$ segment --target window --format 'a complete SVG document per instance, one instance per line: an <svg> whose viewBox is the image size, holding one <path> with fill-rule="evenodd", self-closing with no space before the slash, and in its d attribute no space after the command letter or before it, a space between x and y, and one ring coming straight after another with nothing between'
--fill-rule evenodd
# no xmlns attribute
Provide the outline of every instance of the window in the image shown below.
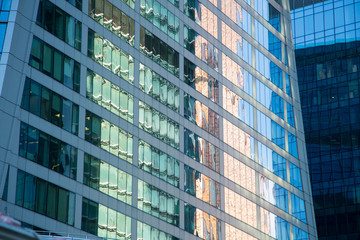
<svg viewBox="0 0 360 240"><path fill-rule="evenodd" d="M105 39L96 33L89 29L88 38L88 56L98 63L103 66L130 83L133 84L134 78L134 60L132 56L121 50L109 41Z"/></svg>
<svg viewBox="0 0 360 240"><path fill-rule="evenodd" d="M194 160L201 163L217 172L219 172L220 162L220 153L218 148L209 142L192 132L186 129L184 131L184 150L185 154Z"/></svg>
<svg viewBox="0 0 360 240"><path fill-rule="evenodd" d="M44 180L24 172L18 169L18 173L16 189L16 205L36 212L54 219L56 219L72 226L73 226L74 213L75 201L74 193L68 191Z"/></svg>
<svg viewBox="0 0 360 240"><path fill-rule="evenodd" d="M79 92L80 88L80 64L57 50L51 46L34 36L32 46L29 62L29 65L48 75L58 81L77 92Z"/></svg>
<svg viewBox="0 0 360 240"><path fill-rule="evenodd" d="M94 235L106 238L114 238L116 237L122 239L131 238L131 218L123 214L105 206L97 203L86 198L83 198L82 205L82 218L81 229ZM103 228L104 225L109 227Z"/></svg>
<svg viewBox="0 0 360 240"><path fill-rule="evenodd" d="M126 203L131 205L132 192L131 188L132 184L132 176L92 156L85 153L84 160L84 184L85 184L108 195Z"/></svg>
<svg viewBox="0 0 360 240"><path fill-rule="evenodd" d="M140 49L142 53L150 58L164 68L177 77L179 77L179 53L151 33L143 27L141 25L140 30ZM162 58L158 55L167 55L167 60L168 61L164 61L166 57ZM161 49L162 53L159 53Z"/></svg>
<svg viewBox="0 0 360 240"><path fill-rule="evenodd" d="M160 219L176 226L179 226L179 200L173 196L145 182L138 180L138 208L143 211Z"/></svg>
<svg viewBox="0 0 360 240"><path fill-rule="evenodd" d="M102 1L94 0L89 0L89 16L112 32L118 36L123 40L128 43L132 46L134 46L134 41L135 33L134 24L135 26L134 20L113 5L107 0L100 0Z"/></svg>
<svg viewBox="0 0 360 240"><path fill-rule="evenodd" d="M173 147L179 150L179 124L169 118L165 115L159 112L155 109L144 103L139 100L139 127L145 131L149 133Z"/></svg>
<svg viewBox="0 0 360 240"><path fill-rule="evenodd" d="M105 150L122 159L131 163L133 154L132 143L133 139L132 135L128 133L123 130L92 113L86 110L85 133L85 140ZM114 140L115 139L111 140L110 136L118 136L118 141ZM110 134L110 125L111 127L112 134ZM111 149L109 147L111 144Z"/></svg>
<svg viewBox="0 0 360 240"><path fill-rule="evenodd" d="M39 4L37 19L37 24L39 25L49 32L73 47L80 51L81 49L81 22L80 22L49 1L50 0L41 0ZM67 0L75 6L81 8L80 0Z"/></svg>
<svg viewBox="0 0 360 240"><path fill-rule="evenodd" d="M179 88L146 66L140 63L140 74L139 81L140 89L144 92L173 110L179 113Z"/></svg>
<svg viewBox="0 0 360 240"><path fill-rule="evenodd" d="M57 172L73 179L76 179L77 157L77 149L47 134L24 123L21 123L20 134L19 151L19 155Z"/></svg>
<svg viewBox="0 0 360 240"><path fill-rule="evenodd" d="M139 168L144 170L159 178L179 188L179 173L180 175L179 163L177 160L156 148L145 142L139 139L139 152L138 157L139 155L138 164Z"/></svg>

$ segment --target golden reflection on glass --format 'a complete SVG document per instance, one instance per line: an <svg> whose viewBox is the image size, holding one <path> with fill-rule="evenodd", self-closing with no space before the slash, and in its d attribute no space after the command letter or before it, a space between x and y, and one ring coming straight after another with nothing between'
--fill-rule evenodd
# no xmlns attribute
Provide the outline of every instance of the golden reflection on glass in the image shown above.
<svg viewBox="0 0 360 240"><path fill-rule="evenodd" d="M203 104L199 101L187 94L185 94L184 99L184 103L185 101L184 107L185 117L190 121L194 123L201 128L213 135L217 137L219 137L219 115L205 105Z"/></svg>
<svg viewBox="0 0 360 240"><path fill-rule="evenodd" d="M213 216L209 214L186 203L185 206L185 230L201 238L202 239L206 239L217 240L221 239L220 220Z"/></svg>
<svg viewBox="0 0 360 240"><path fill-rule="evenodd" d="M225 177L229 179L239 185L245 188L251 192L255 193L256 186L255 183L255 170L247 166L243 163L231 156L225 152L224 153L224 173Z"/></svg>
<svg viewBox="0 0 360 240"><path fill-rule="evenodd" d="M184 166L185 174L185 178L184 187L184 191L196 197L201 200L210 204L220 209L220 184L207 176L201 173L186 165Z"/></svg>
<svg viewBox="0 0 360 240"><path fill-rule="evenodd" d="M242 15L242 9L240 5L234 0L222 0L221 3L221 9L224 14L229 17L232 21L237 23L242 21L243 16Z"/></svg>
<svg viewBox="0 0 360 240"><path fill-rule="evenodd" d="M205 30L210 33L213 37L217 38L218 33L217 24L217 16L206 7L197 0L185 0L184 3L184 11L187 16L194 21L199 25ZM217 0L213 0L214 3Z"/></svg>
<svg viewBox="0 0 360 240"><path fill-rule="evenodd" d="M184 148L185 154L194 160L216 171L217 172L219 172L219 168L220 164L219 158L220 152L219 154L219 149L209 142L190 131L186 129L184 131L184 142L185 146Z"/></svg>
<svg viewBox="0 0 360 240"><path fill-rule="evenodd" d="M244 85L244 77L242 71L241 72L242 69L238 64L223 53L222 56L222 63L223 75L234 84L242 89Z"/></svg>
<svg viewBox="0 0 360 240"><path fill-rule="evenodd" d="M232 147L236 150L243 154L251 159L255 158L254 157L253 142L253 138L247 133L240 129L230 122L227 119L223 118L223 131L224 142Z"/></svg>
<svg viewBox="0 0 360 240"><path fill-rule="evenodd" d="M217 80L205 71L193 63L188 60L189 59L184 58L184 81L193 88L195 89L211 100L216 103L218 103L219 93L219 85Z"/></svg>
<svg viewBox="0 0 360 240"><path fill-rule="evenodd" d="M222 43L227 47L233 52L236 54L237 54L239 47L242 49L242 37L225 23L226 22L221 22L222 30Z"/></svg>
<svg viewBox="0 0 360 240"><path fill-rule="evenodd" d="M255 240L257 239L244 232L232 226L227 223L225 223L225 239L234 240L232 239L250 240Z"/></svg>
<svg viewBox="0 0 360 240"><path fill-rule="evenodd" d="M217 16L202 4L200 4L200 9L198 17L197 22L200 26L208 32L215 38L217 38L218 33L217 24Z"/></svg>
<svg viewBox="0 0 360 240"><path fill-rule="evenodd" d="M225 212L238 219L246 223L255 228L256 228L257 224L256 204L242 196L229 189L225 187L224 189L225 199Z"/></svg>

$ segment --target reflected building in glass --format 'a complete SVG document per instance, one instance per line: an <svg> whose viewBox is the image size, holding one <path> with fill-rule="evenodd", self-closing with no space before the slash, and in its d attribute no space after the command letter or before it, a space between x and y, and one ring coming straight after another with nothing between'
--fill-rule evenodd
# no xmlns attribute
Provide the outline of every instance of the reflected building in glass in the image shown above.
<svg viewBox="0 0 360 240"><path fill-rule="evenodd" d="M293 50L288 0L221 0L217 1L179 0L0 0L9 16L0 61L0 198L0 211L19 220L28 227L62 234L67 233L115 239L213 239L290 239L317 239L305 147Z"/></svg>
<svg viewBox="0 0 360 240"><path fill-rule="evenodd" d="M360 6L360 1L329 0L325 1L291 1L291 13L299 87L304 125L316 221L319 239L360 239L360 213L358 209L360 205L360 190L359 186L360 176L359 168L360 164L359 158L360 154L359 146L360 118L359 72Z"/></svg>

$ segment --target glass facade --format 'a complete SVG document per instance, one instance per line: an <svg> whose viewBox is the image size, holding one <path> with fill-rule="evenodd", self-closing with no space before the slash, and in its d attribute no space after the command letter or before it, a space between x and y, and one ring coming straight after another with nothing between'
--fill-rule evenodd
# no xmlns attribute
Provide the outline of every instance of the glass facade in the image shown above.
<svg viewBox="0 0 360 240"><path fill-rule="evenodd" d="M85 1L19 0L19 8L10 13L10 19L16 23L8 24L12 48L27 50L20 54L16 49L5 64L5 80L0 95L0 122L5 124L12 119L9 129L1 127L0 150L0 168L4 165L8 176L0 177L0 197L0 213L5 205L21 221L60 234L59 230L112 239L131 240L183 240L204 239L209 240L242 239L248 240L273 239L317 239L310 194L307 159L304 153L304 139L292 45L291 27L287 1L247 0L200 1L196 0L91 0ZM22 38L16 37L17 29L22 25L34 27L20 28L29 35ZM45 220L45 216L60 221L55 224ZM29 210L40 213L28 218ZM34 9L32 17L23 8ZM3 144L11 131L11 142ZM1 152L7 152L10 157L1 158ZM0 71L0 85L4 74Z"/></svg>
<svg viewBox="0 0 360 240"><path fill-rule="evenodd" d="M360 223L358 207L359 203L359 147L360 116L358 110L360 105L359 84L359 69L360 1L328 0L310 4L305 4L295 1L291 2L291 14L300 94L312 190L316 221L319 239L355 239L360 237L359 231ZM299 229L293 229L297 239L307 235ZM288 143L296 141L290 134ZM302 218L300 211L296 209L298 218ZM296 186L298 181L293 179Z"/></svg>

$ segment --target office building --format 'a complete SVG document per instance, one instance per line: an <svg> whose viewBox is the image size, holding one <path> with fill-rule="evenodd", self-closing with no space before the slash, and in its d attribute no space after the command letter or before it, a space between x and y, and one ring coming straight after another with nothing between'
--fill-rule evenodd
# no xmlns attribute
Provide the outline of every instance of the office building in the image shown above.
<svg viewBox="0 0 360 240"><path fill-rule="evenodd" d="M120 239L316 239L316 234L293 52L289 8L287 1L271 0L243 1L109 0L11 0L0 64L0 115L1 211L35 229L42 229L60 234L69 233Z"/></svg>
<svg viewBox="0 0 360 240"><path fill-rule="evenodd" d="M360 203L360 158L359 139L360 125L359 66L360 13L360 1L327 0L329 1L292 1L291 9L297 69L308 157L316 221L319 239L360 239L360 213L359 209Z"/></svg>

